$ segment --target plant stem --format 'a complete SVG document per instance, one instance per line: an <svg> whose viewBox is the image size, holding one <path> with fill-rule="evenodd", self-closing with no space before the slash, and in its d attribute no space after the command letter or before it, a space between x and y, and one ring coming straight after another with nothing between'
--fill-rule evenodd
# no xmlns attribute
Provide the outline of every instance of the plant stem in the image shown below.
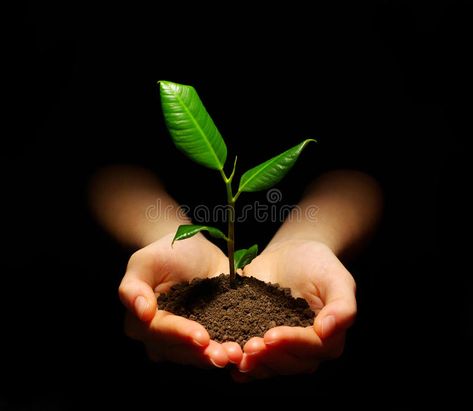
<svg viewBox="0 0 473 411"><path fill-rule="evenodd" d="M235 286L236 277L234 263L234 252L235 230L235 201L233 197L232 189L231 185L232 175L229 179L224 176L224 180L226 185L227 197L227 220L228 224L227 241L227 256L229 260L230 287L234 288Z"/></svg>
<svg viewBox="0 0 473 411"><path fill-rule="evenodd" d="M227 178L223 170L221 170L221 174L226 186L227 198L227 219L228 223L227 242L227 256L229 260L229 265L230 285L233 289L236 285L236 277L234 261L235 228L235 203L236 199L233 195L231 183L234 175L236 167L237 157L235 157L234 165L233 170L229 178Z"/></svg>
<svg viewBox="0 0 473 411"><path fill-rule="evenodd" d="M228 219L228 231L227 238L228 236L227 247L227 252L229 261L230 281L230 285L233 289L236 284L236 276L234 264L234 244L235 234L234 230L235 226L235 204L232 196L232 201L228 201L227 215Z"/></svg>

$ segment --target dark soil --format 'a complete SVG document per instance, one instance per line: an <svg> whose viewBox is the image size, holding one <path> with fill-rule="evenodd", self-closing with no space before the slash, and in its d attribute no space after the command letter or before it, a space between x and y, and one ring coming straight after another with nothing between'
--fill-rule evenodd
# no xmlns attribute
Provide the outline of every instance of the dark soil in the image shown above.
<svg viewBox="0 0 473 411"><path fill-rule="evenodd" d="M235 341L243 347L247 340L255 336L263 336L267 330L276 326L284 325L305 327L313 324L314 314L305 300L301 298L292 298L289 288L282 288L277 284L271 284L265 283L253 277L243 277L237 276L237 288L230 288L229 275L222 275L209 279L195 279L190 283L183 283L175 285L165 294L160 295L158 299L159 308L198 322L207 329L212 339L220 342Z"/></svg>

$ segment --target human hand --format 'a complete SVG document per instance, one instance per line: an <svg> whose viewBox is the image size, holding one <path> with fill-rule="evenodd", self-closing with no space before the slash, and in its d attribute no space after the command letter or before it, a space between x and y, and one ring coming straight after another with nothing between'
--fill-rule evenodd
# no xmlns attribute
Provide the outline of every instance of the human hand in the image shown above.
<svg viewBox="0 0 473 411"><path fill-rule="evenodd" d="M200 235L184 241L175 242L172 248L171 243L173 236L169 234L133 254L129 261L126 273L119 287L119 297L128 310L125 320L125 331L127 335L144 343L149 357L155 361L169 361L203 367L211 366L224 367L230 362L238 364L243 356L239 344L230 342L220 344L212 340L203 326L196 322L158 309L156 294L166 292L173 284L189 281L197 277L201 278L212 277L228 270L228 259L220 249Z"/></svg>
<svg viewBox="0 0 473 411"><path fill-rule="evenodd" d="M268 330L263 338L254 337L245 344L243 357L239 365L239 369L233 372L234 379L243 382L254 378L258 379L271 377L277 375L287 375L314 372L321 360L339 357L343 350L346 330L353 322L356 314L355 281L351 275L328 247L320 242L301 240L291 240L273 244L244 269L244 275L253 276L265 282L278 283L281 287L290 287L294 296L304 298L317 315L313 326L305 327L296 327L280 326Z"/></svg>

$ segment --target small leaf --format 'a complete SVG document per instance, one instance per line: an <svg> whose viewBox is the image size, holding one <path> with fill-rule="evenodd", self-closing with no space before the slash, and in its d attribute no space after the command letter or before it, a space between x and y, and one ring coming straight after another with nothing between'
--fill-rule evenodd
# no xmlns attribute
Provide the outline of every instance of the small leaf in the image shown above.
<svg viewBox="0 0 473 411"><path fill-rule="evenodd" d="M256 244L247 249L241 249L235 252L234 256L235 268L236 269L243 268L247 265L257 256L258 252L258 245Z"/></svg>
<svg viewBox="0 0 473 411"><path fill-rule="evenodd" d="M207 112L196 91L193 87L165 81L159 81L162 108L167 127L176 146L180 150L189 157L196 162L211 169L222 170L226 160L227 152L227 148L222 137L209 114Z"/></svg>
<svg viewBox="0 0 473 411"><path fill-rule="evenodd" d="M311 139L307 139L294 147L245 172L240 179L239 192L253 192L268 189L276 184L285 176L295 163L302 151L309 142L314 142L317 140Z"/></svg>
<svg viewBox="0 0 473 411"><path fill-rule="evenodd" d="M177 241L189 238L193 236L202 231L207 231L212 237L216 238L220 238L226 240L228 240L224 233L218 229L213 227L202 225L180 225L177 230L172 242L172 244Z"/></svg>

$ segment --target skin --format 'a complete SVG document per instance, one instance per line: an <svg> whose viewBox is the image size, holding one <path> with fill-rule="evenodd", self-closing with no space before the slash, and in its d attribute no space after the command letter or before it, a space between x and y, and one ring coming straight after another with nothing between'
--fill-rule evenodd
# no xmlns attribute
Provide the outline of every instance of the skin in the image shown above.
<svg viewBox="0 0 473 411"><path fill-rule="evenodd" d="M125 322L125 332L131 337L143 342L150 358L155 361L168 361L205 367L224 367L230 363L236 364L231 371L234 379L239 382L276 376L314 372L322 360L339 357L343 351L346 331L354 321L356 314L355 281L339 259L357 251L373 230L380 215L381 205L381 193L375 181L367 175L354 171L343 170L325 174L310 186L299 205L299 213L287 219L263 252L244 269L243 274L291 288L293 295L305 298L317 315L313 327L276 327L267 331L263 338L255 337L249 340L242 351L238 344L212 341L204 327L195 322L158 309L156 301L157 293L164 292L177 282L188 281L196 277L211 277L228 270L228 260L221 250L201 235L170 245L178 225L190 223L179 211L179 207L154 177L143 170L125 167L113 167L102 171L93 181L91 189L91 205L99 220L119 241L138 248L129 261L127 269L119 288L119 297L128 310ZM314 205L318 209L314 218Z"/></svg>

